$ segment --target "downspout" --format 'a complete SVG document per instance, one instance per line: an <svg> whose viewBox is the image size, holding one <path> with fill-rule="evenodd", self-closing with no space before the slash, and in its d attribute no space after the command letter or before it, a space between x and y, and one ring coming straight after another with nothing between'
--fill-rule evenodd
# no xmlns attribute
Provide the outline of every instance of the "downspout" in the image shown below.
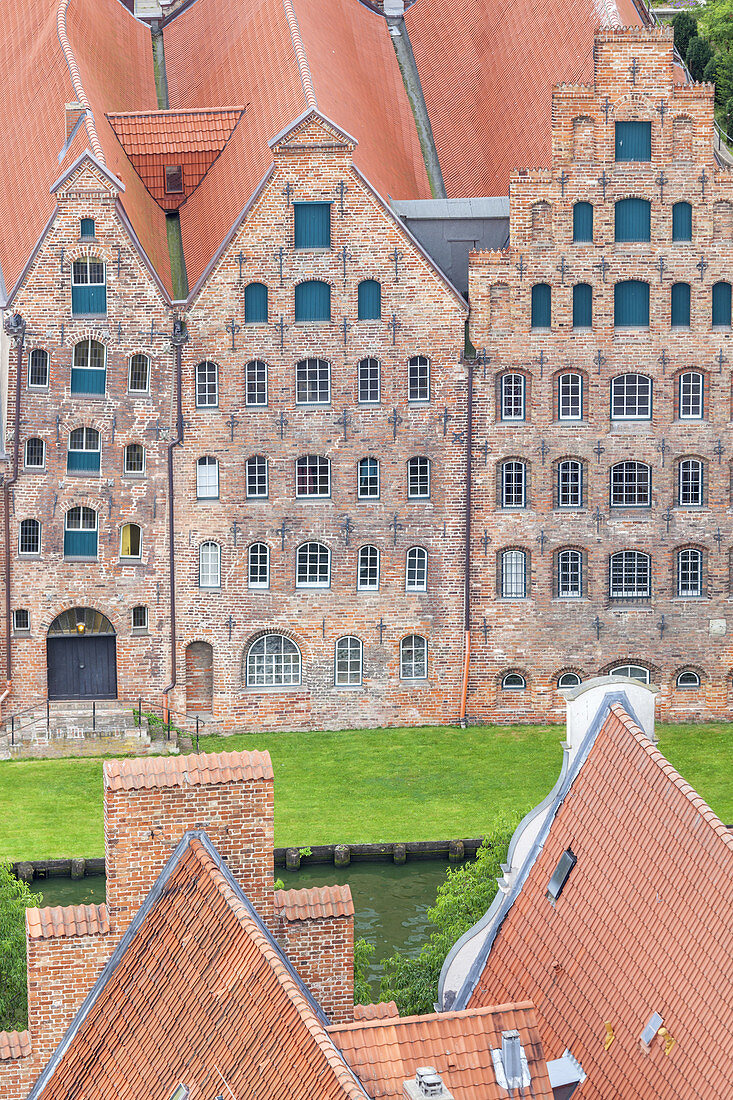
<svg viewBox="0 0 733 1100"><path fill-rule="evenodd" d="M177 684L176 624L175 552L173 449L183 442L182 383L182 346L189 339L184 323L179 319L174 319L172 341L175 359L176 408L176 434L167 449L168 495L169 576L170 580L170 640L171 662L171 683L163 689L163 717L166 722L169 716L169 693Z"/></svg>
<svg viewBox="0 0 733 1100"><path fill-rule="evenodd" d="M473 361L468 361L468 370L467 421L466 440L466 482L465 505L465 571L464 594L464 663L460 710L460 727L466 729L466 709L471 649L471 588L470 584L471 570L471 496L472 474L472 424L473 402Z"/></svg>
<svg viewBox="0 0 733 1100"><path fill-rule="evenodd" d="M10 527L11 487L17 482L19 467L19 434L21 403L21 378L25 331L26 327L25 321L18 312L5 320L4 328L7 335L16 340L17 355L16 368L16 387L14 421L13 463L11 476L4 483L4 520L5 562L5 611L6 673L6 686L0 698L0 704L10 695L12 680L11 634L11 550Z"/></svg>

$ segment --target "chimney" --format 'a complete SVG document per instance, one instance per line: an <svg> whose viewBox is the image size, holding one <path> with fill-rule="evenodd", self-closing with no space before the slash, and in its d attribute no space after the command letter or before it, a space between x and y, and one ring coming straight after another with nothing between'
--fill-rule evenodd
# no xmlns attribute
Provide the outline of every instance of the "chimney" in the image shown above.
<svg viewBox="0 0 733 1100"><path fill-rule="evenodd" d="M406 1080L403 1086L403 1100L453 1100L452 1094L448 1091L444 1084L441 1076L434 1067L426 1066L416 1068L415 1078Z"/></svg>
<svg viewBox="0 0 733 1100"><path fill-rule="evenodd" d="M527 1088L531 1082L531 1074L525 1052L522 1045L520 1036L517 1030L502 1031L502 1047L491 1049L491 1054L498 1085L509 1092L515 1089Z"/></svg>
<svg viewBox="0 0 733 1100"><path fill-rule="evenodd" d="M85 107L77 101L65 104L65 142L69 142L72 134L81 117L85 115L86 111Z"/></svg>

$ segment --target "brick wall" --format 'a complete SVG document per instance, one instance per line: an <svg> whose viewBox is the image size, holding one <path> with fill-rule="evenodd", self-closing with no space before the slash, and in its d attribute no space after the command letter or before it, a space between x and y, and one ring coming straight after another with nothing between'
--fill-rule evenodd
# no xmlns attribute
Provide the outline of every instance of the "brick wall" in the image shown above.
<svg viewBox="0 0 733 1100"><path fill-rule="evenodd" d="M332 1023L351 1022L354 1014L354 995L353 917L289 920L279 913L276 935L279 944Z"/></svg>

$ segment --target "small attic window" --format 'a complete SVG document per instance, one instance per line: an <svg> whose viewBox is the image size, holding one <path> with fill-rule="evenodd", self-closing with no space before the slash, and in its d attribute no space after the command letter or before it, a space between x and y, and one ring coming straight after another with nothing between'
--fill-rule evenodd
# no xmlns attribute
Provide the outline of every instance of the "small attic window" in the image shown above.
<svg viewBox="0 0 733 1100"><path fill-rule="evenodd" d="M169 1100L188 1100L189 1096L189 1091L186 1085L181 1084L175 1090Z"/></svg>
<svg viewBox="0 0 733 1100"><path fill-rule="evenodd" d="M90 218L82 218L80 225L80 235L82 240L93 239L95 238L95 220Z"/></svg>
<svg viewBox="0 0 733 1100"><path fill-rule="evenodd" d="M183 192L183 169L180 164L175 166L165 166L165 190L166 194L179 194Z"/></svg>
<svg viewBox="0 0 733 1100"><path fill-rule="evenodd" d="M569 847L568 849L563 852L548 885L547 896L553 903L558 899L567 881L572 870L577 862L577 858Z"/></svg>

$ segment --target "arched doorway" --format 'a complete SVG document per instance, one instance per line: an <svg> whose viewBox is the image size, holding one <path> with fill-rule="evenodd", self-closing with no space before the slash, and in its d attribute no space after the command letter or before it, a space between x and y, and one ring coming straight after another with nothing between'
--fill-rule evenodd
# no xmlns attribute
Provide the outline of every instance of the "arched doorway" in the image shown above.
<svg viewBox="0 0 733 1100"><path fill-rule="evenodd" d="M63 612L50 624L47 640L48 699L113 699L117 697L116 634L108 618L95 609L76 607Z"/></svg>
<svg viewBox="0 0 733 1100"><path fill-rule="evenodd" d="M188 713L211 713L213 708L213 648L208 642L198 641L188 645L186 649L186 700Z"/></svg>

